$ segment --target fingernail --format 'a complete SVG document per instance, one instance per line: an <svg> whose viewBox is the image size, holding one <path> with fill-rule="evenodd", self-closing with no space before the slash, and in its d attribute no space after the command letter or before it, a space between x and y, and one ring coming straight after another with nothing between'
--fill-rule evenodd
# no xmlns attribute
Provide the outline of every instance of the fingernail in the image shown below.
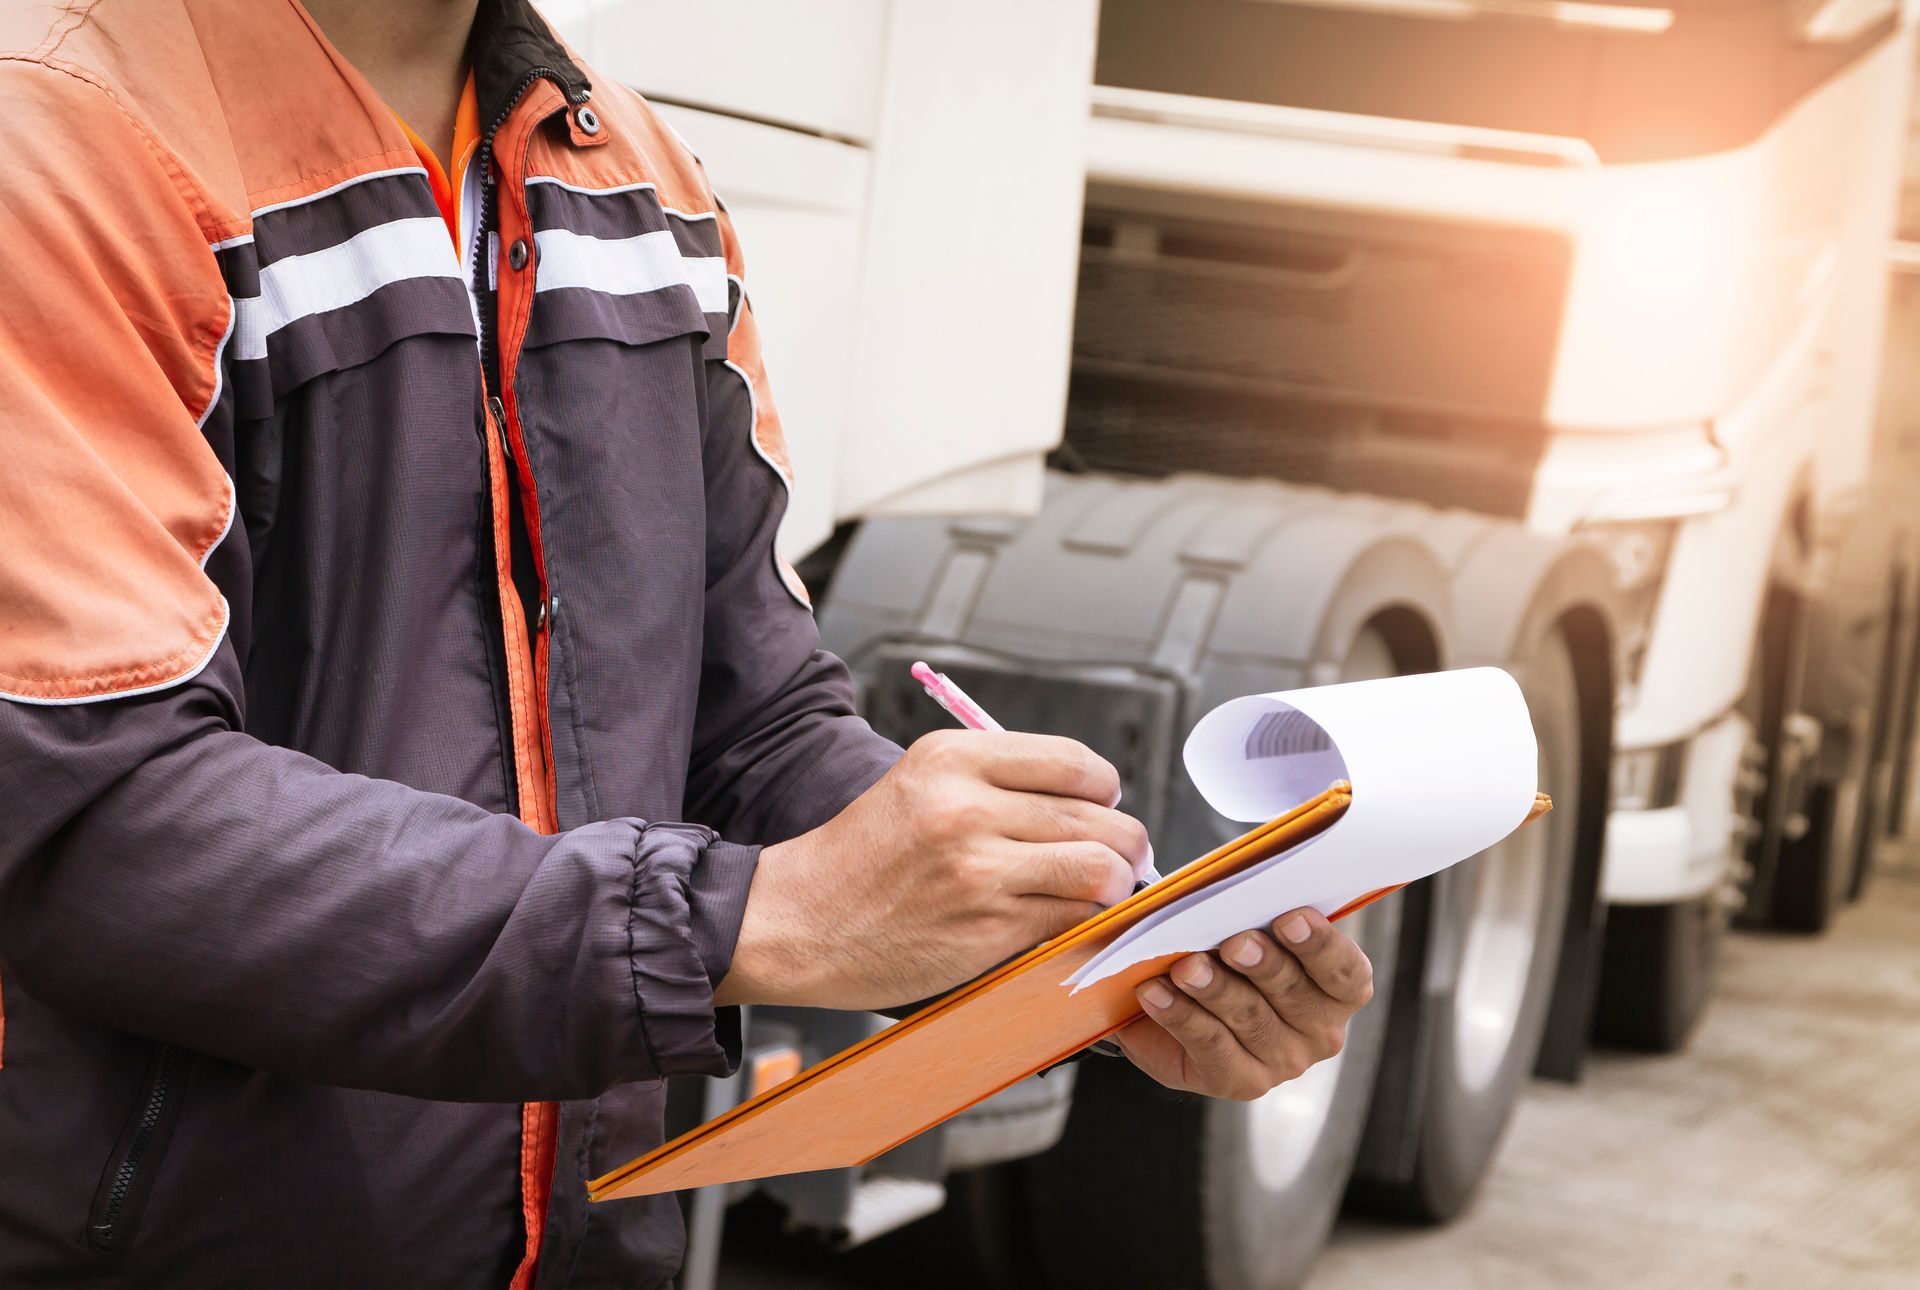
<svg viewBox="0 0 1920 1290"><path fill-rule="evenodd" d="M1154 854L1152 846L1149 841L1142 863L1138 867L1135 874L1136 879L1144 878L1149 873L1154 872Z"/></svg>
<svg viewBox="0 0 1920 1290"><path fill-rule="evenodd" d="M1148 983L1140 991L1142 999L1148 1006L1157 1010L1163 1010L1173 1003L1173 994L1161 981L1156 980Z"/></svg>
<svg viewBox="0 0 1920 1290"><path fill-rule="evenodd" d="M1203 989L1211 983L1214 975L1212 967L1205 955L1191 957L1180 964L1177 975L1183 983L1197 989Z"/></svg>
<svg viewBox="0 0 1920 1290"><path fill-rule="evenodd" d="M1263 953L1257 937L1249 936L1228 953L1232 962L1241 967L1252 967L1259 963Z"/></svg>
<svg viewBox="0 0 1920 1290"><path fill-rule="evenodd" d="M1294 918L1282 926L1281 933L1284 938L1291 943L1298 944L1305 941L1311 933L1311 929L1305 917L1301 915Z"/></svg>

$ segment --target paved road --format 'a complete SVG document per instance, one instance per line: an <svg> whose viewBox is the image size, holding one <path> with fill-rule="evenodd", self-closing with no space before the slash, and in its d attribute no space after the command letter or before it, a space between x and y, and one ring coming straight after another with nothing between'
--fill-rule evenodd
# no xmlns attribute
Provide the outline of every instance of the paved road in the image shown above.
<svg viewBox="0 0 1920 1290"><path fill-rule="evenodd" d="M1663 1059L1599 1053L1581 1086L1537 1085L1519 1112L1495 1173L1475 1210L1448 1230L1412 1233L1343 1223L1310 1290L1420 1284L1424 1290L1461 1290L1489 1286L1621 1287L1846 1287L1851 1290L1920 1286L1920 870L1908 867L1882 876L1865 901L1823 940L1741 935L1731 940L1714 1006L1687 1053Z"/></svg>
<svg viewBox="0 0 1920 1290"><path fill-rule="evenodd" d="M1819 940L1741 935L1730 938L1715 1004L1686 1054L1662 1058L1599 1053L1580 1086L1538 1084L1523 1104L1487 1189L1471 1214L1446 1229L1412 1231L1346 1221L1339 1229L1308 1290L1356 1290L1415 1285L1427 1290L1552 1286L1566 1290L1694 1288L1908 1290L1920 1285L1920 865L1910 861L1882 872L1864 905L1848 911L1833 933ZM885 1285L870 1259L847 1263L775 1237L769 1224L740 1223L721 1277L724 1290L838 1290Z"/></svg>

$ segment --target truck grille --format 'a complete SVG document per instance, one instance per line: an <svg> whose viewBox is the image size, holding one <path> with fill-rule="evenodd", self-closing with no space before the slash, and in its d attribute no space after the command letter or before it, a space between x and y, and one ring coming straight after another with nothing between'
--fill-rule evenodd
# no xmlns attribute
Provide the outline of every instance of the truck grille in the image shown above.
<svg viewBox="0 0 1920 1290"><path fill-rule="evenodd" d="M1153 477L1188 471L1232 477L1260 476L1513 518L1524 517L1544 440L1537 428L1325 405L1251 390L1188 388L1076 370L1070 390L1065 440L1055 464L1066 470L1087 469Z"/></svg>
<svg viewBox="0 0 1920 1290"><path fill-rule="evenodd" d="M1306 227L1276 228L1173 223L1145 225L1095 211L1089 218L1081 267L1067 433L1068 456L1096 468L1153 475L1185 470L1264 475L1511 515L1522 511L1543 440L1540 422L1552 374L1569 257L1565 241L1548 233L1287 211Z"/></svg>

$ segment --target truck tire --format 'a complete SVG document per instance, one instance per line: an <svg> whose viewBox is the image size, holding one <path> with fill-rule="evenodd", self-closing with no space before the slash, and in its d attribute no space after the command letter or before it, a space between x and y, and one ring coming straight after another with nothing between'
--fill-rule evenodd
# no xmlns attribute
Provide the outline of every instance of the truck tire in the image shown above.
<svg viewBox="0 0 1920 1290"><path fill-rule="evenodd" d="M1762 926L1779 926L1782 864L1790 861L1800 870L1786 891L1801 895L1810 884L1839 880L1824 867L1845 865L1832 846L1832 799L1821 805L1817 786L1805 787L1810 771L1787 767L1782 754L1788 716L1800 703L1805 640L1804 611L1791 589L1776 585L1767 594L1754 644L1749 683L1740 704L1750 726L1749 747L1736 788L1736 812L1746 819L1746 864L1752 877L1743 916ZM1608 913L1605 946L1595 1008L1594 1038L1603 1043L1649 1052L1674 1052L1683 1047L1705 1010L1730 914L1727 895L1717 889L1691 900L1655 905L1614 905ZM1786 821L1795 809L1807 814L1811 826L1795 842L1807 844L1797 852L1786 838Z"/></svg>
<svg viewBox="0 0 1920 1290"><path fill-rule="evenodd" d="M1747 863L1753 876L1747 916L1764 924L1780 918L1781 860L1793 858L1801 871L1792 890L1827 879L1820 866L1843 864L1832 846L1832 798L1822 805L1817 787L1805 790L1801 808L1820 829L1808 828L1797 841L1809 844L1798 854L1785 842L1785 823L1799 791L1784 779L1781 753L1787 716L1800 702L1805 636L1803 611L1791 589L1776 585L1767 593L1752 653L1750 680L1740 705L1750 725L1749 755L1736 788L1736 811L1747 819ZM1615 905L1610 909L1595 1014L1595 1036L1600 1042L1650 1052L1673 1052L1682 1048L1704 1012L1730 913L1727 898L1717 889L1693 900L1654 905Z"/></svg>
<svg viewBox="0 0 1920 1290"><path fill-rule="evenodd" d="M1879 682L1881 702L1875 707L1856 838L1854 842L1847 896L1855 902L1864 896L1883 840L1900 836L1904 831L1904 814L1908 793L1913 734L1920 705L1920 632L1914 628L1913 585L1904 567L1897 567L1890 579L1887 637Z"/></svg>
<svg viewBox="0 0 1920 1290"><path fill-rule="evenodd" d="M1614 905L1608 913L1604 961L1595 1012L1595 1036L1604 1043L1651 1052L1674 1052L1683 1047L1702 1014L1708 997L1727 920L1718 894L1692 901L1660 905L1634 906Z"/></svg>
<svg viewBox="0 0 1920 1290"><path fill-rule="evenodd" d="M1366 1146L1349 1196L1360 1209L1424 1221L1442 1221L1462 1212L1477 1192L1536 1060L1551 1002L1566 919L1580 810L1581 761L1580 694L1570 648L1562 632L1552 629L1514 668L1534 719L1540 752L1540 781L1555 797L1551 814L1428 884L1426 926L1412 925L1402 947L1403 972L1387 1059L1381 1071Z"/></svg>
<svg viewBox="0 0 1920 1290"><path fill-rule="evenodd" d="M1803 725L1818 726L1804 711L1808 636L1812 612L1805 592L1790 582L1776 582L1767 591L1751 659L1752 676L1741 704L1764 760L1762 787L1752 805L1745 859L1751 875L1746 901L1738 917L1743 925L1777 929L1819 926L1824 896L1813 896L1836 880L1828 871L1843 864L1831 847L1832 828L1810 829L1817 788L1814 762L1805 755L1797 733ZM1795 908L1788 902L1793 897L1814 897L1814 908ZM1796 864L1800 872L1789 876L1785 869Z"/></svg>
<svg viewBox="0 0 1920 1290"><path fill-rule="evenodd" d="M1883 689L1884 702L1897 705L1897 717L1888 731L1893 744L1889 752L1892 763L1883 834L1887 839L1900 839L1907 830L1907 811L1910 806L1916 733L1920 731L1920 633L1914 626L1915 609L1913 583L1904 565L1894 573L1902 591L1890 616L1889 633L1904 646L1904 659L1892 682Z"/></svg>
<svg viewBox="0 0 1920 1290"><path fill-rule="evenodd" d="M1851 802L1856 819L1864 814L1860 805L1861 791L1857 783L1822 781L1810 788L1804 807L1805 831L1782 842L1777 864L1772 924L1778 929L1813 934L1825 931L1846 901L1853 875L1854 851L1849 845L1858 830L1845 822L1845 806Z"/></svg>
<svg viewBox="0 0 1920 1290"><path fill-rule="evenodd" d="M1122 1061L1095 1059L1082 1062L1066 1135L1057 1148L1020 1164L1033 1223L1031 1244L1048 1290L1110 1290L1121 1285L1161 1290L1290 1290L1306 1278L1332 1225L1360 1142L1382 1048L1400 933L1401 899L1392 897L1369 906L1341 923L1374 961L1376 1001L1354 1017L1342 1054L1250 1103L1166 1093ZM1396 670L1391 648L1377 629L1362 628L1339 673L1343 681L1390 675ZM1127 1226L1127 1215L1152 1215L1151 1227Z"/></svg>
<svg viewBox="0 0 1920 1290"><path fill-rule="evenodd" d="M1056 1149L1019 1165L1032 1224L1031 1248L1046 1290L1109 1290L1122 1285L1161 1290L1290 1290L1304 1282L1332 1225L1361 1135L1384 1030L1378 1002L1357 1016L1342 1054L1251 1103L1167 1093L1121 1060L1083 1061L1066 1136ZM1398 934L1399 900L1390 897L1352 917L1365 926L1348 929L1375 960L1376 975L1390 970ZM1151 1216L1150 1226L1132 1224L1131 1215Z"/></svg>

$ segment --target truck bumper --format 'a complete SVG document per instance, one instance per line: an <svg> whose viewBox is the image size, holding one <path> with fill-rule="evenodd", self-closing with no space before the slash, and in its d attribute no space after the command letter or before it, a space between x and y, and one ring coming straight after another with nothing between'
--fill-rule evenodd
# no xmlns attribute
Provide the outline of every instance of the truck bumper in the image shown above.
<svg viewBox="0 0 1920 1290"><path fill-rule="evenodd" d="M1602 895L1609 903L1637 905L1674 904L1697 900L1732 882L1739 820L1736 808L1736 782L1747 737L1745 718L1730 713L1688 740L1678 803L1646 809L1615 808L1609 815L1602 878Z"/></svg>

